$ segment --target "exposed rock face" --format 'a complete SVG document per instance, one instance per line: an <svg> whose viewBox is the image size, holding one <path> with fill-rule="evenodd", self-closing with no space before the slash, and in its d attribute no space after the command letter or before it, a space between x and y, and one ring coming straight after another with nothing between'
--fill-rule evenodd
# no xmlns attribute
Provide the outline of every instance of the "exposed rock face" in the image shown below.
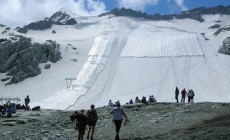
<svg viewBox="0 0 230 140"><path fill-rule="evenodd" d="M7 84L17 83L29 77L32 77L37 75L41 73L41 71L39 67L39 63L45 63L48 61L55 63L59 60L61 59L61 54L59 50L59 44L55 43L54 41L48 40L46 43L42 44L36 43L32 44L31 39L21 36L16 36L16 41L14 41L6 39L1 39L0 44L0 72L8 74L6 75L11 77L11 78L9 82Z"/></svg>
<svg viewBox="0 0 230 140"><path fill-rule="evenodd" d="M226 26L218 29L213 35L217 36L219 33L226 31L230 31L230 25L228 26Z"/></svg>
<svg viewBox="0 0 230 140"><path fill-rule="evenodd" d="M21 33L27 33L28 30L44 30L49 29L54 25L73 25L77 24L77 21L73 18L71 18L71 16L64 12L60 11L59 11L55 13L49 18L46 18L43 20L31 23L30 24L25 26L21 28L20 27L16 28L17 31Z"/></svg>
<svg viewBox="0 0 230 140"><path fill-rule="evenodd" d="M220 28L220 25L219 24L215 24L215 25L209 27L209 29L213 29Z"/></svg>
<svg viewBox="0 0 230 140"><path fill-rule="evenodd" d="M0 27L5 27L5 25L1 24L0 23Z"/></svg>
<svg viewBox="0 0 230 140"><path fill-rule="evenodd" d="M175 18L178 19L183 19L188 18L193 19L202 22L205 20L202 17L202 15L209 14L207 15L214 14L225 14L229 15L230 13L230 6L225 7L223 6L216 6L218 7L208 8L202 7L187 11L182 12L181 14L165 15L156 14L154 15L148 15L139 11L135 11L131 9L127 9L123 8L119 9L116 8L110 12L105 13L100 15L100 16L114 14L112 15L119 16L125 16L138 17L142 17L147 19L158 20L170 20Z"/></svg>
<svg viewBox="0 0 230 140"><path fill-rule="evenodd" d="M55 13L48 19L54 22L56 23L54 24L61 25L72 25L77 24L77 21L75 19L71 18L71 16L64 12L60 11L59 11Z"/></svg>
<svg viewBox="0 0 230 140"><path fill-rule="evenodd" d="M230 36L225 39L224 40L222 43L222 45L218 51L218 53L227 54L225 55L230 55Z"/></svg>

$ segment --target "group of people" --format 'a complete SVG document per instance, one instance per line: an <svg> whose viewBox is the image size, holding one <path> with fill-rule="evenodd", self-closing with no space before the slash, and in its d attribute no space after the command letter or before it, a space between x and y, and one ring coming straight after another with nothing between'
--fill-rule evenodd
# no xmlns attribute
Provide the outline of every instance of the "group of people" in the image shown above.
<svg viewBox="0 0 230 140"><path fill-rule="evenodd" d="M135 103L143 103L147 105L150 103L156 102L156 100L154 96L152 95L150 95L148 101L147 100L145 96L143 96L141 100L138 98L138 95L135 99Z"/></svg>
<svg viewBox="0 0 230 140"><path fill-rule="evenodd" d="M28 107L30 100L30 99L28 95L27 96L24 100L25 101L25 105L23 104L24 105L12 103L11 104L10 100L5 103L4 105L0 105L0 114L1 112L0 116L5 118L9 118L12 117L12 114L16 113L16 110L24 109L25 111L29 111L30 109L29 105Z"/></svg>
<svg viewBox="0 0 230 140"><path fill-rule="evenodd" d="M95 110L95 106L93 105L91 105L90 110L86 113L88 114L84 114L84 109L81 109L79 112L77 111L76 110L74 114L70 116L71 120L71 121L75 121L75 128L78 132L79 133L78 138L78 140L83 140L83 137L85 133L86 128L87 130L87 124L89 128L88 131L87 138L88 140L90 135L90 139L93 140L94 130L95 132L95 126L98 119L97 115L97 111Z"/></svg>
<svg viewBox="0 0 230 140"><path fill-rule="evenodd" d="M0 109L1 115L0 116L4 118L8 118L12 117L12 114L15 113L16 113L16 104L8 102L2 106L0 104Z"/></svg>
<svg viewBox="0 0 230 140"><path fill-rule="evenodd" d="M89 109L85 115L84 113L84 109L82 109L78 112L79 111L75 111L75 113L69 117L72 119L70 120L75 122L75 128L78 132L78 140L83 140L83 137L85 133L85 130L87 130L87 125L88 127L87 139L93 140L93 136L95 131L95 127L98 119L97 112L95 108L95 105L92 104L90 107L90 111ZM128 119L122 108L120 107L120 103L118 102L115 103L116 107L111 110L110 114L114 115L113 116L113 121L116 127L116 133L115 140L119 140L119 133L121 126L123 118L122 117L123 115L126 119L127 122L128 120Z"/></svg>
<svg viewBox="0 0 230 140"><path fill-rule="evenodd" d="M130 101L125 103L127 104L142 103L143 103L147 105L150 103L156 102L156 100L154 96L152 95L150 95L148 101L147 100L145 96L142 97L142 99L139 99L138 96L136 97L134 101L132 99L128 100ZM111 107L117 106L116 105L116 103L113 103L112 100L109 100L108 105L106 106ZM116 102L120 103L119 100Z"/></svg>
<svg viewBox="0 0 230 140"><path fill-rule="evenodd" d="M194 102L194 98L195 94L193 90L192 89L188 90L188 93L185 89L184 87L183 90L181 92L181 103L185 103L186 94L188 98L188 103L193 103ZM176 103L179 103L178 98L179 94L179 90L177 86L175 90L175 95Z"/></svg>

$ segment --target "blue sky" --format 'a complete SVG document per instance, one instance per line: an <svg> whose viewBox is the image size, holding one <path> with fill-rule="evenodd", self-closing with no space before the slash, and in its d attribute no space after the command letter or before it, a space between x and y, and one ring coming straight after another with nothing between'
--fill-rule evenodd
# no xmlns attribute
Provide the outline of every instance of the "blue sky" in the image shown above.
<svg viewBox="0 0 230 140"><path fill-rule="evenodd" d="M203 6L206 7L211 7L219 5L227 6L230 5L230 0L0 0L0 23L11 27L22 26L26 25L32 22L44 19L46 17L50 17L54 13L62 8L69 10L76 14L84 16L94 16L111 10L115 8L122 8L120 7L130 8L134 10L145 12L148 14L152 14L159 13L164 15L169 14L180 13L181 11L188 10Z"/></svg>
<svg viewBox="0 0 230 140"><path fill-rule="evenodd" d="M136 0L139 1L145 1L146 5L143 9L144 9L143 12L145 12L149 14L153 14L157 13L164 14L169 14L180 13L181 11L193 9L199 7L213 7L218 5L229 6L230 4L230 0ZM114 8L123 6L124 7L130 8L135 10L139 10L141 11L143 10L135 8L135 0L123 0L128 2L127 3L127 5L124 5L118 3L118 0L103 0L103 1L106 5L106 10L110 11L111 10ZM147 2L149 1L153 3L156 2L154 3L156 4L152 5ZM126 6L128 5L129 3L129 6Z"/></svg>

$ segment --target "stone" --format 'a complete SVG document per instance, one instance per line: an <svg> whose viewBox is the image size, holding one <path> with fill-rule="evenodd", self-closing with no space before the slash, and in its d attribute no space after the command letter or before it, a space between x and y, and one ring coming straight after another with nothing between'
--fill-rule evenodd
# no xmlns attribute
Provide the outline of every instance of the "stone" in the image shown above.
<svg viewBox="0 0 230 140"><path fill-rule="evenodd" d="M2 135L2 136L6 136L12 134L14 132L12 131L6 131L8 132L4 132Z"/></svg>
<svg viewBox="0 0 230 140"><path fill-rule="evenodd" d="M15 126L17 122L15 121L11 122L2 122L2 125L5 126Z"/></svg>
<svg viewBox="0 0 230 140"><path fill-rule="evenodd" d="M51 65L52 64L45 64L44 68L46 69L50 69Z"/></svg>
<svg viewBox="0 0 230 140"><path fill-rule="evenodd" d="M24 124L28 123L28 119L18 119L17 122L17 124Z"/></svg>

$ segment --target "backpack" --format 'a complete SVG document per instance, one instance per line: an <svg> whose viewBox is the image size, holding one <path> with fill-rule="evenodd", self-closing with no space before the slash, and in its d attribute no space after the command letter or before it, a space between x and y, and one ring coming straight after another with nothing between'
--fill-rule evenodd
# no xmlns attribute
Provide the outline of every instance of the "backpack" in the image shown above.
<svg viewBox="0 0 230 140"><path fill-rule="evenodd" d="M89 110L87 113L87 114L89 121L97 121L98 119L96 110Z"/></svg>
<svg viewBox="0 0 230 140"><path fill-rule="evenodd" d="M88 123L88 118L85 114L81 113L80 113L76 115L76 119L79 124L87 125Z"/></svg>
<svg viewBox="0 0 230 140"><path fill-rule="evenodd" d="M75 119L75 115L74 114L70 116L69 116L71 121L73 122Z"/></svg>

